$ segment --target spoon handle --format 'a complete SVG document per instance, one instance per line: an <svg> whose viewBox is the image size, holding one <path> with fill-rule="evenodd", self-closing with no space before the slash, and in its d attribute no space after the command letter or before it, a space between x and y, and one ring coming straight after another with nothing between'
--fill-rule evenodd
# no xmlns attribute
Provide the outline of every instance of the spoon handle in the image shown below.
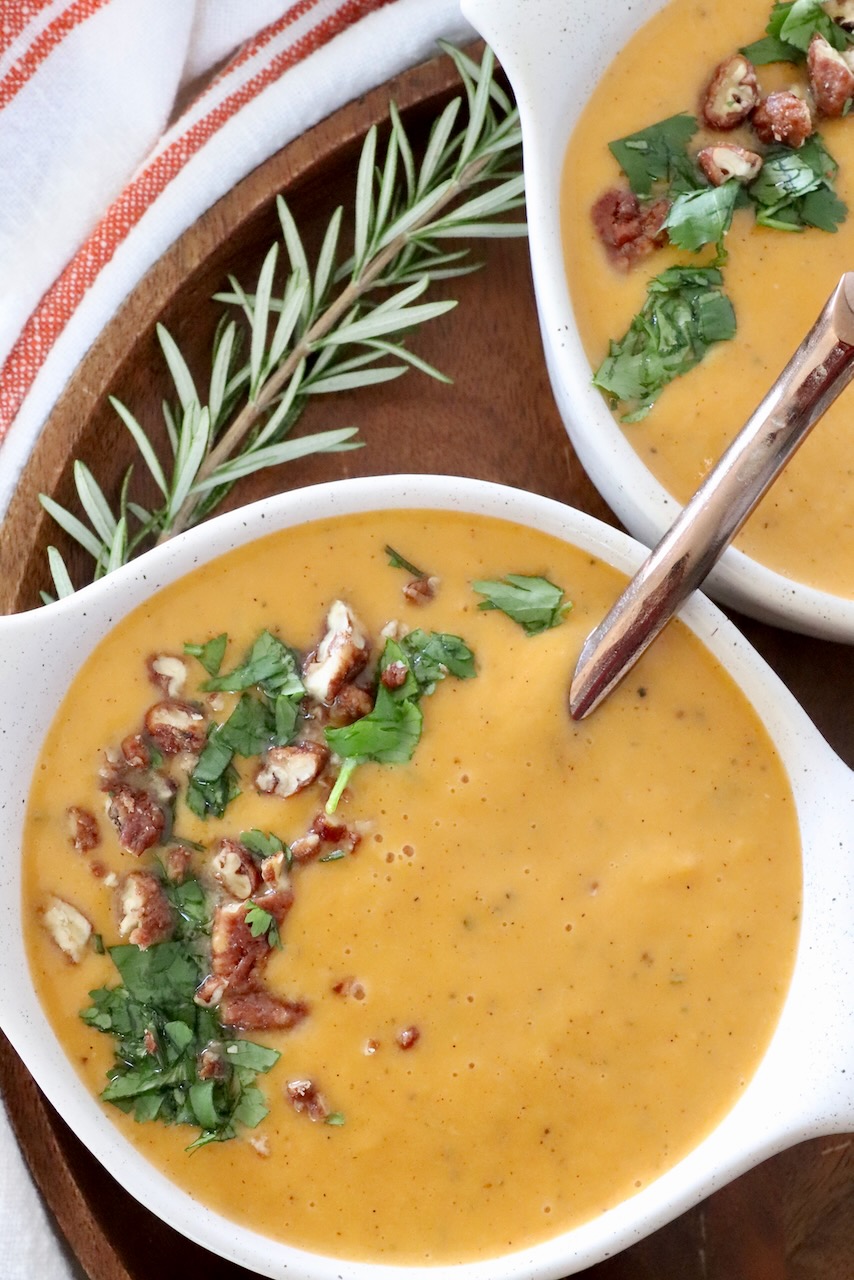
<svg viewBox="0 0 854 1280"><path fill-rule="evenodd" d="M638 659L685 600L700 585L761 498L821 416L854 376L854 272L844 274L811 330L761 403L719 460L603 620L586 639L570 688L570 712L574 720L582 719L601 702Z"/></svg>

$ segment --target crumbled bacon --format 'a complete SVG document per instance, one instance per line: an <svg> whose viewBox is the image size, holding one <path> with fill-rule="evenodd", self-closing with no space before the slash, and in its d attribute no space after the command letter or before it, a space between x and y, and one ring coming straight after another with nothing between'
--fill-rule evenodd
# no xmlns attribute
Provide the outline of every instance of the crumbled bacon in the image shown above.
<svg viewBox="0 0 854 1280"><path fill-rule="evenodd" d="M308 742L299 742L288 746L271 747L266 753L262 764L255 776L255 788L260 792L286 798L304 789L317 779L325 766L329 756L329 750L320 743Z"/></svg>
<svg viewBox="0 0 854 1280"><path fill-rule="evenodd" d="M303 682L309 695L324 703L331 703L345 682L351 681L366 665L370 652L370 645L362 625L345 602L336 599L329 610L326 621L326 632L316 649L307 658L303 667Z"/></svg>
<svg viewBox="0 0 854 1280"><path fill-rule="evenodd" d="M643 206L635 194L628 189L614 188L607 191L595 202L591 214L595 228L612 262L622 269L628 269L637 261L665 243L667 234L664 224L669 208L669 201L663 197Z"/></svg>
<svg viewBox="0 0 854 1280"><path fill-rule="evenodd" d="M219 1005L219 1016L224 1026L247 1031L253 1031L277 1029L288 1030L295 1026L307 1015L308 1009L304 1002L287 1000L262 987L244 992L233 992L230 985L226 990Z"/></svg>
<svg viewBox="0 0 854 1280"><path fill-rule="evenodd" d="M148 793L125 784L121 784L112 792L106 812L118 831L120 845L125 851L138 856L159 841L165 827L165 815L162 808Z"/></svg>
<svg viewBox="0 0 854 1280"><path fill-rule="evenodd" d="M270 953L270 943L265 933L253 938L246 916L250 904L242 902L228 902L218 906L214 913L211 936L211 956L213 976L226 979L229 990L238 993L249 991L260 983L259 971Z"/></svg>
<svg viewBox="0 0 854 1280"><path fill-rule="evenodd" d="M736 53L723 60L715 69L703 96L702 112L705 122L713 128L724 130L732 129L747 119L759 100L759 87L754 65L742 54Z"/></svg>
<svg viewBox="0 0 854 1280"><path fill-rule="evenodd" d="M259 870L248 849L238 841L228 838L222 838L212 860L213 874L224 890L235 899L244 900L252 896L261 884L261 876Z"/></svg>
<svg viewBox="0 0 854 1280"><path fill-rule="evenodd" d="M753 127L759 140L765 144L780 143L798 149L814 130L809 106L804 99L789 90L771 94L760 102L754 112L752 120Z"/></svg>
<svg viewBox="0 0 854 1280"><path fill-rule="evenodd" d="M325 1120L330 1113L330 1107L311 1079L296 1079L287 1082L286 1088L287 1096L298 1115L305 1113L313 1121Z"/></svg>
<svg viewBox="0 0 854 1280"><path fill-rule="evenodd" d="M401 1030L396 1037L396 1041L401 1049L407 1050L413 1047L420 1038L420 1031L417 1026L410 1026Z"/></svg>
<svg viewBox="0 0 854 1280"><path fill-rule="evenodd" d="M175 698L179 696L185 684L187 676L187 665L181 657L171 654L166 653L148 656L146 664L150 682L166 693L169 698Z"/></svg>
<svg viewBox="0 0 854 1280"><path fill-rule="evenodd" d="M151 706L145 714L145 729L157 747L164 755L171 756L184 752L199 753L206 741L206 720L204 714L193 704L175 699L167 699Z"/></svg>
<svg viewBox="0 0 854 1280"><path fill-rule="evenodd" d="M129 942L144 950L171 937L174 929L173 915L167 896L159 879L154 873L147 871L135 871L126 876L120 891L120 902L121 918L119 926L120 935L128 938Z"/></svg>
<svg viewBox="0 0 854 1280"><path fill-rule="evenodd" d="M68 822L69 837L74 849L80 852L89 852L100 844L101 838L97 817L87 809L77 806L69 806L66 811Z"/></svg>

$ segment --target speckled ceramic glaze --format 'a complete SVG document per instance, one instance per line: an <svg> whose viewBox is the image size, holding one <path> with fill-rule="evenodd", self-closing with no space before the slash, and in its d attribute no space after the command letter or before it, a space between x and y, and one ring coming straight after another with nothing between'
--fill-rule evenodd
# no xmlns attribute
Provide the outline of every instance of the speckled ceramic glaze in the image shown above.
<svg viewBox="0 0 854 1280"><path fill-rule="evenodd" d="M603 1259L670 1220L718 1186L773 1152L815 1134L850 1130L854 1120L854 1054L854 899L852 876L854 781L774 674L712 604L698 595L682 616L745 691L768 729L792 781L804 848L804 904L802 933L791 987L778 1027L759 1069L728 1116L687 1158L638 1194L589 1223L528 1250L474 1264L420 1268L343 1263L276 1244L210 1212L176 1188L119 1135L99 1102L89 1095L53 1035L30 983L21 923L21 835L29 782L45 733L71 678L96 644L117 621L149 595L207 561L257 537L310 520L355 512L411 507L455 510L509 519L566 540L631 574L646 554L640 545L588 516L536 495L477 481L424 476L391 476L339 482L282 495L218 518L179 537L66 600L28 614L0 619L0 694L3 710L0 744L0 1025L43 1091L78 1136L125 1188L176 1229L239 1265L280 1280L446 1280L530 1280L563 1277ZM567 654L567 680L576 655Z"/></svg>
<svg viewBox="0 0 854 1280"><path fill-rule="evenodd" d="M590 478L632 534L651 548L672 524L680 507L631 446L592 383L590 366L577 332L566 279L560 223L560 181L567 142L588 96L618 49L664 4L661 0L469 0L462 0L463 12L495 50L512 82L522 121L530 250L545 352L554 395L574 447ZM849 642L854 641L854 602L795 582L730 547L706 583L707 591L721 602L760 619L809 634ZM769 388L757 388L757 403ZM805 333L815 316L805 321Z"/></svg>

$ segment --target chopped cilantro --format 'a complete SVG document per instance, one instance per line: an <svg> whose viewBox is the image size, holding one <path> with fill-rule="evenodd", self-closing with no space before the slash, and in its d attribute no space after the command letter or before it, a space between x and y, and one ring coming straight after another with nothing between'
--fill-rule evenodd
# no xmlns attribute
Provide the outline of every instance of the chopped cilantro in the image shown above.
<svg viewBox="0 0 854 1280"><path fill-rule="evenodd" d="M281 839L272 833L265 833L256 828L240 833L240 841L251 853L263 858L270 857L280 852L285 853L286 863L290 866L290 853L287 847Z"/></svg>
<svg viewBox="0 0 854 1280"><path fill-rule="evenodd" d="M327 743L341 758L356 757L381 763L403 763L410 760L419 741L422 727L422 713L416 702L408 698L400 699L395 695L400 691L390 691L380 683L374 707L371 712L350 724L326 730Z"/></svg>
<svg viewBox="0 0 854 1280"><path fill-rule="evenodd" d="M330 1112L325 1118L326 1125L339 1126L345 1125L345 1115L341 1112Z"/></svg>
<svg viewBox="0 0 854 1280"><path fill-rule="evenodd" d="M129 944L108 949L121 978L121 985L90 991L91 1004L80 1013L85 1023L115 1038L115 1062L102 1098L142 1121L152 1120L193 1125L201 1131L189 1149L234 1137L237 1123L254 1127L268 1112L263 1096L255 1083L256 1076L271 1069L279 1057L278 1052L244 1041L234 1040L234 1032L222 1026L213 1011L194 1004L194 993L203 975L201 961L180 940L155 945L144 951ZM202 1080L199 1075L199 1055L213 1044L221 1047L221 1078Z"/></svg>
<svg viewBox="0 0 854 1280"><path fill-rule="evenodd" d="M243 662L230 672L212 677L201 686L207 691L240 692L256 686L271 697L281 694L289 696L303 695L304 689L299 675L296 657L292 651L268 631L263 631L255 642Z"/></svg>
<svg viewBox="0 0 854 1280"><path fill-rule="evenodd" d="M700 184L694 162L688 157L687 146L699 127L696 117L683 113L668 118L637 132L610 143L609 148L625 174L631 188L640 197L650 196L656 183L664 183L675 191L692 190Z"/></svg>
<svg viewBox="0 0 854 1280"><path fill-rule="evenodd" d="M594 384L610 395L615 403L622 402L631 407L623 421L637 421L647 413L660 392L672 379L685 373L699 363L712 343L732 338L737 325L732 305L721 289L722 277L718 268L673 267L649 282L647 300L621 340L611 342L608 355L594 375Z"/></svg>
<svg viewBox="0 0 854 1280"><path fill-rule="evenodd" d="M678 195L671 205L664 223L670 240L676 247L695 252L708 243L720 244L731 223L733 212L741 191L740 183L733 179L717 187L710 187Z"/></svg>
<svg viewBox="0 0 854 1280"><path fill-rule="evenodd" d="M825 146L820 136L815 133L797 150L782 145L769 148L761 171L750 187L748 194L756 209L756 222L761 225L782 230L798 231L809 225L828 231L834 231L847 214L847 207L837 196L834 189L838 165Z"/></svg>
<svg viewBox="0 0 854 1280"><path fill-rule="evenodd" d="M187 655L196 657L210 676L217 676L227 647L228 638L226 633L222 633L216 637L202 644L184 643L184 651Z"/></svg>
<svg viewBox="0 0 854 1280"><path fill-rule="evenodd" d="M277 924L274 916L252 900L247 909L245 917L246 922L249 926L252 937L256 938L266 935L271 947L281 948L282 944Z"/></svg>
<svg viewBox="0 0 854 1280"><path fill-rule="evenodd" d="M820 0L795 0L789 3L774 3L766 29L766 37L744 47L742 51L756 66L778 61L798 62L804 60L813 34L819 33L838 51L844 51L852 41L852 37L826 13Z"/></svg>
<svg viewBox="0 0 854 1280"><path fill-rule="evenodd" d="M474 591L486 597L477 607L482 610L499 610L518 623L528 635L535 635L559 625L572 606L571 602L565 601L563 589L556 586L543 577L508 574L502 581L483 580L472 583Z"/></svg>
<svg viewBox="0 0 854 1280"><path fill-rule="evenodd" d="M473 678L475 674L474 654L460 637L446 633L428 632L417 628L402 639L401 644L408 665L422 693L431 694L439 681L449 674L461 679Z"/></svg>
<svg viewBox="0 0 854 1280"><path fill-rule="evenodd" d="M209 932L211 911L205 890L199 880L193 877L189 877L180 883L173 883L163 878L163 889L172 907L175 920L175 928L174 937L179 940L192 939Z"/></svg>
<svg viewBox="0 0 854 1280"><path fill-rule="evenodd" d="M384 549L389 558L389 565L394 568L398 568L403 569L421 581L428 576L425 572L415 566L389 545L386 545Z"/></svg>
<svg viewBox="0 0 854 1280"><path fill-rule="evenodd" d="M320 862L330 862L343 860L347 855L342 849L336 849L320 856L318 860Z"/></svg>

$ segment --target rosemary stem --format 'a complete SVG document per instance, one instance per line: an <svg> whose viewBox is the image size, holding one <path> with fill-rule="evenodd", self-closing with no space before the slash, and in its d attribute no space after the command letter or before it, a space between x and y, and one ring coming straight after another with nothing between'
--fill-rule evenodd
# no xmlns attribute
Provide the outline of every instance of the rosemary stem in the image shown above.
<svg viewBox="0 0 854 1280"><path fill-rule="evenodd" d="M373 285L389 265L403 250L414 234L425 226L475 180L487 163L489 157L481 156L469 162L450 186L420 218L392 241L378 254L366 264L357 278L352 279L325 311L306 332L288 356L266 381L254 401L247 402L199 467L196 478L197 485L210 477L236 450L295 372L300 362L310 354L315 344L335 328L338 322ZM192 490L180 508L170 527L161 533L157 541L162 544L188 527L198 500Z"/></svg>

